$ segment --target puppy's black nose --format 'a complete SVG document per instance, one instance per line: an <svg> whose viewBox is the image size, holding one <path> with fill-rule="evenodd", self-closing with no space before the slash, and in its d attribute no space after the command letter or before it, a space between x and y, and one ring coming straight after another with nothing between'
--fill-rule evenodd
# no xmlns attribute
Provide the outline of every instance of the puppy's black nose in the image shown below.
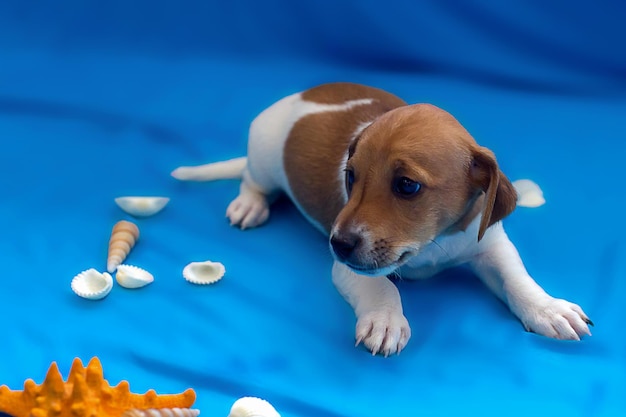
<svg viewBox="0 0 626 417"><path fill-rule="evenodd" d="M350 233L351 234L341 235L336 234L331 237L330 242L333 249L337 257L341 260L347 260L351 256L361 240L360 236L356 234Z"/></svg>

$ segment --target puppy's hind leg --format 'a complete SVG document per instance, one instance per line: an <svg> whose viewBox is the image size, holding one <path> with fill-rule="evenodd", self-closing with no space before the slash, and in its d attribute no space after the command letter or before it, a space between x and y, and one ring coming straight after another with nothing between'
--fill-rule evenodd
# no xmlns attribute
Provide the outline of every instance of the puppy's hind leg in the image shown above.
<svg viewBox="0 0 626 417"><path fill-rule="evenodd" d="M174 170L171 174L175 179L186 181L210 181L224 179L241 179L240 193L238 197L229 204L226 214L233 226L238 226L242 229L255 227L264 223L269 218L269 205L271 197L269 192L264 191L257 181L253 180L250 173L248 158L242 157L229 160L196 166L182 166Z"/></svg>
<svg viewBox="0 0 626 417"><path fill-rule="evenodd" d="M242 230L256 227L261 225L266 222L269 217L269 206L274 197L272 193L264 190L252 179L248 169L244 171L239 194L230 204L227 209L226 214L232 226L239 226Z"/></svg>
<svg viewBox="0 0 626 417"><path fill-rule="evenodd" d="M299 94L294 94L280 100L260 113L252 122L249 130L247 158L241 158L195 167L180 167L171 174L178 179L202 181L231 178L241 178L240 194L229 204L226 214L230 221L231 225L246 229L259 226L266 222L269 216L269 205L287 186L282 164L284 144L295 121L299 116L297 108L301 100Z"/></svg>
<svg viewBox="0 0 626 417"><path fill-rule="evenodd" d="M226 214L232 224L244 229L260 226L269 218L269 206L286 186L282 164L284 144L296 118L294 111L299 100L299 94L294 94L280 100L259 114L250 125L249 134L247 163L243 173L239 196L229 204Z"/></svg>

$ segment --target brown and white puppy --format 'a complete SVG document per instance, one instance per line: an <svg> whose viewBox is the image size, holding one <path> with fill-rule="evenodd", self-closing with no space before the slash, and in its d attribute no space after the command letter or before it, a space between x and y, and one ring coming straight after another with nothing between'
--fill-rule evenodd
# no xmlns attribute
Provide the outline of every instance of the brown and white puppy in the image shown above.
<svg viewBox="0 0 626 417"><path fill-rule="evenodd" d="M515 209L517 196L515 189L499 168L492 151L478 145L466 130L447 112L428 104L409 105L395 96L379 89L348 83L322 85L284 98L261 113L250 125L248 157L194 167L180 167L171 174L176 178L186 180L242 179L239 196L228 206L227 215L232 224L245 229L261 225L268 219L270 203L280 191L286 193L306 218L321 231L328 235L335 260L332 271L333 281L340 292L353 307L357 318L356 339L374 353L391 354L400 352L410 338L411 330L404 315L399 292L386 275L397 274L404 278L425 278L454 265L467 264L522 322L526 329L553 338L579 340L582 335L590 335L588 318L578 305L549 296L528 274L516 249L507 236L500 221Z"/></svg>

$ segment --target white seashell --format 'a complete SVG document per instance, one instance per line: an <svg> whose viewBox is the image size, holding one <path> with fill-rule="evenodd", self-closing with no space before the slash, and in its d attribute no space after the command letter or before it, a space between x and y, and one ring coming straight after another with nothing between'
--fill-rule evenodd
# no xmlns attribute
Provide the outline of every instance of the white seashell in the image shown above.
<svg viewBox="0 0 626 417"><path fill-rule="evenodd" d="M115 202L123 211L136 217L147 217L156 214L164 208L171 199L167 197L156 197L127 196L123 197L119 197L115 198Z"/></svg>
<svg viewBox="0 0 626 417"><path fill-rule="evenodd" d="M122 264L118 266L115 278L118 284L126 288L139 288L148 285L154 281L153 275L149 272L141 268L135 266Z"/></svg>
<svg viewBox="0 0 626 417"><path fill-rule="evenodd" d="M108 272L101 273L92 268L82 272L75 276L71 282L71 289L79 296L87 299L96 300L101 299L108 295L112 288L113 284L113 279Z"/></svg>
<svg viewBox="0 0 626 417"><path fill-rule="evenodd" d="M202 262L190 262L183 270L183 277L188 281L194 284L199 284L199 285L215 283L221 279L225 273L225 268L222 263L209 261Z"/></svg>
<svg viewBox="0 0 626 417"><path fill-rule="evenodd" d="M162 408L158 409L131 409L124 412L120 417L197 417L200 413L199 409L181 408Z"/></svg>
<svg viewBox="0 0 626 417"><path fill-rule="evenodd" d="M280 415L272 405L268 401L255 397L243 397L234 402L228 417L280 417Z"/></svg>
<svg viewBox="0 0 626 417"><path fill-rule="evenodd" d="M529 207L534 208L545 204L545 200L543 196L543 192L539 186L533 181L526 179L521 179L512 182L512 184L516 190L518 195L517 205L521 207Z"/></svg>

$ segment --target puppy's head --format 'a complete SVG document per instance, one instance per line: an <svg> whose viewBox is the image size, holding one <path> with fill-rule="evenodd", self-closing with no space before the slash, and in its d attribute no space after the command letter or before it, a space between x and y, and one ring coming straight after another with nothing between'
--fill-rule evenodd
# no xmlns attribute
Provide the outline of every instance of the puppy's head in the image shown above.
<svg viewBox="0 0 626 417"><path fill-rule="evenodd" d="M470 135L449 113L431 105L419 104L395 109L383 115L367 128L351 145L345 169L346 204L337 217L331 231L330 241L335 258L363 275L383 275L391 273L439 236L464 230L476 216L482 216L476 239L480 240L488 227L508 215L515 207L517 195L510 182L501 172L491 151L478 145Z"/></svg>

